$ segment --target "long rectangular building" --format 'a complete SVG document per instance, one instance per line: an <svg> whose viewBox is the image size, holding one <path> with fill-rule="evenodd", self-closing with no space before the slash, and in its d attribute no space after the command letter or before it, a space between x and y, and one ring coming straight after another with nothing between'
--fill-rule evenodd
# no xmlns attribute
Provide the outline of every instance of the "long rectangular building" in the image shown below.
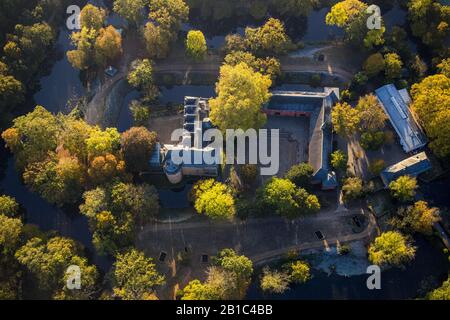
<svg viewBox="0 0 450 320"><path fill-rule="evenodd" d="M425 146L428 142L420 127L419 127L409 109L409 105L411 100L406 89L401 90L397 90L394 84L389 84L375 90L376 95L381 105L388 117L400 140L401 145L404 151L408 153L415 151Z"/></svg>

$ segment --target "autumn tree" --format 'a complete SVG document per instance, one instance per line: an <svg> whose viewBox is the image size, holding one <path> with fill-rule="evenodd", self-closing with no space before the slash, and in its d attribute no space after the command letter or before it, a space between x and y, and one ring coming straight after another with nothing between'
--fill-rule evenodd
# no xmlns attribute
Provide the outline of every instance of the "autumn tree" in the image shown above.
<svg viewBox="0 0 450 320"><path fill-rule="evenodd" d="M261 278L261 282L260 284L261 288L264 292L281 294L285 292L289 288L290 278L286 272L274 271L267 267L263 269L263 274Z"/></svg>
<svg viewBox="0 0 450 320"><path fill-rule="evenodd" d="M334 169L337 170L345 171L347 168L347 164L348 158L346 154L341 150L337 150L331 153L331 164Z"/></svg>
<svg viewBox="0 0 450 320"><path fill-rule="evenodd" d="M105 66L112 62L119 57L122 53L122 39L120 34L113 26L109 25L108 27L100 29L99 33L95 41L94 47L95 51L95 57L97 64L101 66Z"/></svg>
<svg viewBox="0 0 450 320"><path fill-rule="evenodd" d="M443 49L445 41L448 37L450 33L449 23L450 25L450 11L447 5L442 4L438 1L432 0L412 0L408 2L408 17L413 35L420 38L424 44L436 50Z"/></svg>
<svg viewBox="0 0 450 320"><path fill-rule="evenodd" d="M448 78L450 78L450 58L446 58L448 59L443 59L437 66L439 73L443 74L444 75Z"/></svg>
<svg viewBox="0 0 450 320"><path fill-rule="evenodd" d="M148 22L145 26L143 33L144 38L147 51L151 58L165 58L169 54L170 44L170 34L160 26L155 25L153 22Z"/></svg>
<svg viewBox="0 0 450 320"><path fill-rule="evenodd" d="M279 55L287 52L291 44L291 40L287 35L283 23L279 20L271 17L263 26L256 28L247 27L245 31L245 38L249 49L253 52L260 55Z"/></svg>
<svg viewBox="0 0 450 320"><path fill-rule="evenodd" d="M151 61L147 59L141 60L135 60L132 64L131 69L129 73L127 78L130 85L138 89L143 91L144 95L144 99L147 101L154 101L157 97L159 93L157 88L154 83L153 76L153 67Z"/></svg>
<svg viewBox="0 0 450 320"><path fill-rule="evenodd" d="M360 119L360 128L363 132L367 131L371 131L371 132L380 130L384 128L387 117L378 100L376 96L372 94L368 94L360 98L356 107L357 112L358 111Z"/></svg>
<svg viewBox="0 0 450 320"><path fill-rule="evenodd" d="M233 51L225 56L224 63L231 66L235 66L241 63L245 63L250 67L256 72L259 72L264 75L268 75L272 80L274 80L281 75L281 67L280 63L278 59L273 57L257 58L252 53L243 51Z"/></svg>
<svg viewBox="0 0 450 320"><path fill-rule="evenodd" d="M13 76L0 72L0 113L3 114L7 111L11 110L20 103L24 101L24 97L25 89L22 83Z"/></svg>
<svg viewBox="0 0 450 320"><path fill-rule="evenodd" d="M335 25L344 29L345 31L345 36L346 40L356 45L364 45L367 49L372 49L373 46L380 45L384 43L383 35L385 31L383 24L380 29L375 29L369 30L366 25L369 14L366 12L368 5L361 1L357 0L345 0L337 3L332 7L330 12L326 15L326 24L331 25Z"/></svg>
<svg viewBox="0 0 450 320"><path fill-rule="evenodd" d="M213 179L206 180L203 180L196 183L193 188L192 194L195 202L194 207L199 214L204 214L208 217L215 220L229 220L233 219L236 213L235 205L235 201L230 189L224 183L217 182Z"/></svg>
<svg viewBox="0 0 450 320"><path fill-rule="evenodd" d="M106 11L91 4L88 4L81 10L80 15L80 23L81 27L83 27L91 29L100 30L103 26L105 21L106 15Z"/></svg>
<svg viewBox="0 0 450 320"><path fill-rule="evenodd" d="M450 300L450 278L446 278L448 279L444 281L441 286L432 291L427 295L427 299L432 300Z"/></svg>
<svg viewBox="0 0 450 320"><path fill-rule="evenodd" d="M0 195L0 214L9 217L15 217L18 215L19 205L14 198L9 196L4 195Z"/></svg>
<svg viewBox="0 0 450 320"><path fill-rule="evenodd" d="M63 299L72 299L76 297L79 299L87 299L91 298L96 289L96 282L98 275L95 266L89 265L86 259L81 256L80 245L67 238L55 237L48 240L37 238L31 239L17 251L15 255L18 261L28 269L37 279L40 287L49 290L53 293L54 298ZM80 267L81 271L81 278L82 288L75 293L70 293L66 286L66 273L70 265L76 265Z"/></svg>
<svg viewBox="0 0 450 320"><path fill-rule="evenodd" d="M395 231L389 231L383 233L375 239L373 243L369 246L368 253L370 262L379 266L390 265L398 266L411 261L414 257L416 249L411 243L409 239L400 233Z"/></svg>
<svg viewBox="0 0 450 320"><path fill-rule="evenodd" d="M416 178L406 175L402 176L393 181L389 184L389 188L391 191L392 196L400 201L405 202L413 200L416 193L417 186L417 182Z"/></svg>
<svg viewBox="0 0 450 320"><path fill-rule="evenodd" d="M144 127L133 127L122 134L121 141L121 146L127 168L131 172L137 173L146 170L151 156L155 147L157 136L155 132L151 132Z"/></svg>
<svg viewBox="0 0 450 320"><path fill-rule="evenodd" d="M207 52L207 47L205 38L202 32L198 30L190 30L187 35L186 42L186 54L196 60L200 60L203 59Z"/></svg>
<svg viewBox="0 0 450 320"><path fill-rule="evenodd" d="M71 33L71 38L72 46L73 44L77 49L67 51L67 57L70 64L75 68L81 70L86 70L94 66L95 58L95 52L94 48L95 42L98 32L97 30L84 27L78 32Z"/></svg>
<svg viewBox="0 0 450 320"><path fill-rule="evenodd" d="M411 107L417 116L420 123L424 128L430 141L430 147L436 155L442 158L447 158L450 154L450 79L443 74L438 74L426 78L419 83L413 85L411 91L413 102Z"/></svg>
<svg viewBox="0 0 450 320"><path fill-rule="evenodd" d="M384 56L385 66L385 75L388 80L393 80L401 77L401 72L403 64L399 55L395 53L388 53Z"/></svg>
<svg viewBox="0 0 450 320"><path fill-rule="evenodd" d="M439 208L430 208L427 202L423 201L417 201L413 206L403 207L398 210L398 216L391 221L393 225L404 230L422 233L427 235L431 235L433 231L433 226L436 222L440 221Z"/></svg>
<svg viewBox="0 0 450 320"><path fill-rule="evenodd" d="M143 10L146 4L146 0L114 0L113 7L114 12L118 13L119 15L123 17L129 22L131 26L136 27L140 24L144 17Z"/></svg>
<svg viewBox="0 0 450 320"><path fill-rule="evenodd" d="M23 230L23 224L21 220L17 218L12 218L7 216L3 214L0 214L0 254L5 258L7 254L14 253L20 243Z"/></svg>
<svg viewBox="0 0 450 320"><path fill-rule="evenodd" d="M158 215L159 208L158 197L155 187L144 184L140 185L135 185L128 183L118 182L112 185L104 187L100 187L87 191L83 195L83 202L80 206L80 212L88 217L91 230L94 232L93 241L94 245L100 254L114 254L120 249L130 246L133 242L136 226L141 226Z"/></svg>
<svg viewBox="0 0 450 320"><path fill-rule="evenodd" d="M341 103L337 103L332 109L331 115L332 117L333 130L340 135L344 137L348 137L354 134L357 130L359 125L360 119L359 113L356 109L351 107L347 102L343 102Z"/></svg>
<svg viewBox="0 0 450 320"><path fill-rule="evenodd" d="M144 300L149 294L154 294L156 287L164 284L164 276L158 273L152 259L145 256L142 252L133 249L123 253L117 254L113 269L113 282L114 286L113 290L115 296L123 300Z"/></svg>
<svg viewBox="0 0 450 320"><path fill-rule="evenodd" d="M309 264L303 261L299 260L289 264L290 278L291 281L297 283L304 283L308 281L311 277Z"/></svg>
<svg viewBox="0 0 450 320"><path fill-rule="evenodd" d="M265 116L261 111L262 105L268 101L270 97L269 88L271 85L271 81L268 77L253 71L250 67L243 63L233 66L225 65L221 67L219 81L216 86L217 97L210 100L209 103L211 109L210 116L213 123L225 132L226 129L241 129L246 130L250 128L258 129L263 126L266 120Z"/></svg>
<svg viewBox="0 0 450 320"><path fill-rule="evenodd" d="M353 200L357 199L361 197L363 193L363 183L361 179L357 177L350 177L345 180L344 186L343 184L342 190L344 194L344 198L348 201L349 200Z"/></svg>

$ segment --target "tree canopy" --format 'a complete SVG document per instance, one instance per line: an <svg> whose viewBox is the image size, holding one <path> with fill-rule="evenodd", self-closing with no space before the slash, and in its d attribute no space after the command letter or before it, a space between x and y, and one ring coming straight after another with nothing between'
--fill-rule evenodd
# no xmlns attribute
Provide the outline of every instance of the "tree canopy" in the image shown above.
<svg viewBox="0 0 450 320"><path fill-rule="evenodd" d="M262 105L268 101L270 97L269 88L271 85L271 81L269 77L253 71L250 67L243 63L234 66L224 65L220 68L220 74L219 81L216 85L216 89L217 97L210 100L209 103L211 109L210 113L210 117L213 123L225 132L226 129L241 129L245 131L250 128L258 129L264 125L266 121L266 117L261 111Z"/></svg>
<svg viewBox="0 0 450 320"><path fill-rule="evenodd" d="M113 272L114 292L115 296L123 300L141 300L146 299L149 295L154 294L156 287L164 284L164 276L158 273L152 259L145 256L142 252L133 249L124 253L117 254Z"/></svg>
<svg viewBox="0 0 450 320"><path fill-rule="evenodd" d="M203 180L198 182L194 185L192 193L195 201L194 207L199 214L204 214L208 217L215 220L229 220L233 219L236 213L235 200L231 190L224 183L217 182L213 179L209 179L207 180Z"/></svg>
<svg viewBox="0 0 450 320"><path fill-rule="evenodd" d="M190 30L187 35L186 42L186 51L189 56L197 60L199 60L203 59L207 52L207 47L205 38L202 32L198 30Z"/></svg>
<svg viewBox="0 0 450 320"><path fill-rule="evenodd" d="M409 239L397 231L390 231L382 233L379 237L377 237L369 247L368 251L369 257L369 261L374 264L382 266L385 265L390 265L399 266L413 259L415 254L416 248L411 243Z"/></svg>
<svg viewBox="0 0 450 320"><path fill-rule="evenodd" d="M430 147L437 156L444 158L450 156L450 79L443 74L437 74L426 78L419 83L413 85L411 91L413 102L411 107L417 116L420 123L424 128L430 141Z"/></svg>

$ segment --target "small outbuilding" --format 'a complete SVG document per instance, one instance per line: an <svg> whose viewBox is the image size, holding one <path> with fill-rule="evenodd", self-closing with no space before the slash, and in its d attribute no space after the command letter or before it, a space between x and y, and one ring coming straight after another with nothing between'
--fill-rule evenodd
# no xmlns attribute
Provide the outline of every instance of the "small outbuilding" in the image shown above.
<svg viewBox="0 0 450 320"><path fill-rule="evenodd" d="M420 174L425 172L431 169L432 165L425 152L422 152L415 155L395 164L388 167L382 171L380 175L383 182L387 188L391 182L394 181L401 176L407 175L411 176L416 177Z"/></svg>

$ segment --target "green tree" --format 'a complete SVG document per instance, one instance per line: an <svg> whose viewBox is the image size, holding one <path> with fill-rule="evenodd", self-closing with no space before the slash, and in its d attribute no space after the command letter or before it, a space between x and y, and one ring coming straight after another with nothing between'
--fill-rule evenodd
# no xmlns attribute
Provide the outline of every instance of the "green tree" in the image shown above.
<svg viewBox="0 0 450 320"><path fill-rule="evenodd" d="M2 257L8 255L6 254L12 253L16 250L21 240L21 236L23 231L23 225L20 219L15 218L11 218L0 213L0 252L3 256Z"/></svg>
<svg viewBox="0 0 450 320"><path fill-rule="evenodd" d="M145 100L152 101L156 99L159 93L157 88L154 83L153 76L153 68L151 62L147 58L142 60L135 60L132 64L131 70L128 75L127 79L129 84L138 89L143 91L145 95Z"/></svg>
<svg viewBox="0 0 450 320"><path fill-rule="evenodd" d="M341 150L335 150L331 155L331 164L334 169L337 170L345 171L347 168L347 164L348 158L346 154Z"/></svg>
<svg viewBox="0 0 450 320"><path fill-rule="evenodd" d="M120 143L121 137L119 133L116 128L107 128L104 131L97 127L90 133L89 137L85 141L89 159L91 159L97 156L105 155L109 153L114 155L120 148Z"/></svg>
<svg viewBox="0 0 450 320"><path fill-rule="evenodd" d="M351 107L347 102L343 102L341 103L337 103L332 109L331 115L332 117L333 130L340 135L344 137L348 137L354 134L357 130L359 125L360 119L359 113L356 109Z"/></svg>
<svg viewBox="0 0 450 320"><path fill-rule="evenodd" d="M193 58L197 60L202 60L207 52L207 47L205 38L202 32L198 30L190 30L187 35L186 44L186 53Z"/></svg>
<svg viewBox="0 0 450 320"><path fill-rule="evenodd" d="M15 106L24 101L24 97L25 89L22 83L16 79L12 76L8 75L0 74L0 113L4 114L5 110L6 111L12 110Z"/></svg>
<svg viewBox="0 0 450 320"><path fill-rule="evenodd" d="M314 172L313 168L310 164L306 163L300 163L300 164L292 166L289 170L285 175L285 178L289 180L299 187L307 187L310 185L312 176Z"/></svg>
<svg viewBox="0 0 450 320"><path fill-rule="evenodd" d="M14 198L6 195L1 195L0 198L0 215L4 215L8 217L15 217L18 215L19 205Z"/></svg>
<svg viewBox="0 0 450 320"><path fill-rule="evenodd" d="M215 220L229 220L233 219L236 213L234 198L229 188L224 184L217 182L213 179L209 179L200 181L193 186L193 196L195 200L194 207L199 214L204 214L208 217Z"/></svg>
<svg viewBox="0 0 450 320"><path fill-rule="evenodd" d="M413 100L412 109L417 116L420 123L424 128L430 141L430 147L435 154L442 158L447 158L450 154L450 79L442 74L437 74L426 78L419 83L413 85L411 91Z"/></svg>
<svg viewBox="0 0 450 320"><path fill-rule="evenodd" d="M380 149L384 143L385 141L385 133L382 131L367 131L362 134L361 137L360 143L363 149L368 150L373 150L375 151Z"/></svg>
<svg viewBox="0 0 450 320"><path fill-rule="evenodd" d="M364 63L363 68L365 72L369 78L377 76L381 71L385 70L385 68L386 64L383 56L379 53L373 53L375 54L370 55Z"/></svg>
<svg viewBox="0 0 450 320"><path fill-rule="evenodd" d="M383 233L375 239L373 243L369 247L368 251L369 257L369 261L374 264L382 266L385 265L390 265L399 266L413 259L415 254L416 248L411 243L407 237L396 231L389 231Z"/></svg>
<svg viewBox="0 0 450 320"><path fill-rule="evenodd" d="M399 55L395 53L389 53L384 56L385 66L385 75L387 79L391 80L402 77L401 76L401 72L403 64Z"/></svg>
<svg viewBox="0 0 450 320"><path fill-rule="evenodd" d="M431 235L433 231L433 226L436 222L440 221L439 208L430 208L427 202L423 201L417 201L413 206L409 206L405 208L400 208L398 211L398 217L396 217L392 220L392 224L395 226L405 230L415 232L419 232L427 235Z"/></svg>
<svg viewBox="0 0 450 320"><path fill-rule="evenodd" d="M41 161L46 159L49 151L54 151L57 146L57 137L61 130L61 128L55 116L42 107L37 105L34 111L23 116L18 117L13 121L13 125L11 129L5 131L2 136L5 141L8 148L14 153L19 170L23 170L27 164Z"/></svg>
<svg viewBox="0 0 450 320"><path fill-rule="evenodd" d="M138 300L145 299L146 296L155 292L155 288L164 284L164 276L158 273L152 259L145 256L142 252L133 249L121 254L117 254L113 269L114 295L119 298L125 300Z"/></svg>
<svg viewBox="0 0 450 320"><path fill-rule="evenodd" d="M403 202L410 201L415 197L417 186L418 188L416 178L406 175L402 176L393 181L389 184L389 188L393 197Z"/></svg>
<svg viewBox="0 0 450 320"><path fill-rule="evenodd" d="M106 11L91 4L88 4L81 10L80 15L80 21L81 27L91 28L96 30L100 30L102 28L105 21L106 15Z"/></svg>
<svg viewBox="0 0 450 320"><path fill-rule="evenodd" d="M146 170L149 164L148 164L156 144L157 136L155 132L151 132L144 127L133 127L122 134L121 143L122 150L127 168L130 172L137 173Z"/></svg>
<svg viewBox="0 0 450 320"><path fill-rule="evenodd" d="M264 292L281 294L285 292L289 288L290 278L288 274L284 272L272 271L267 267L263 269L263 274L261 280L261 285L260 283L261 288Z"/></svg>
<svg viewBox="0 0 450 320"><path fill-rule="evenodd" d="M136 28L140 24L144 17L143 14L143 10L146 4L146 0L114 0L113 9L114 11L126 19L132 26Z"/></svg>
<svg viewBox="0 0 450 320"><path fill-rule="evenodd" d="M250 128L259 128L263 126L266 120L265 116L261 111L262 105L268 101L270 97L269 88L271 85L271 81L268 77L253 71L250 67L243 63L233 66L225 65L221 67L219 81L216 86L217 97L210 100L209 103L211 109L210 116L213 123L225 132L226 129L239 129L246 130Z"/></svg>
<svg viewBox="0 0 450 320"><path fill-rule="evenodd" d="M318 4L318 0L277 0L273 1L277 11L279 13L282 15L291 16L307 16Z"/></svg>
<svg viewBox="0 0 450 320"><path fill-rule="evenodd" d="M274 209L276 213L287 218L292 219L297 217L302 214L317 212L320 208L320 205L316 196L310 194L305 190L296 188L295 184L289 180L278 178L273 178L262 188L262 199L267 206Z"/></svg>

